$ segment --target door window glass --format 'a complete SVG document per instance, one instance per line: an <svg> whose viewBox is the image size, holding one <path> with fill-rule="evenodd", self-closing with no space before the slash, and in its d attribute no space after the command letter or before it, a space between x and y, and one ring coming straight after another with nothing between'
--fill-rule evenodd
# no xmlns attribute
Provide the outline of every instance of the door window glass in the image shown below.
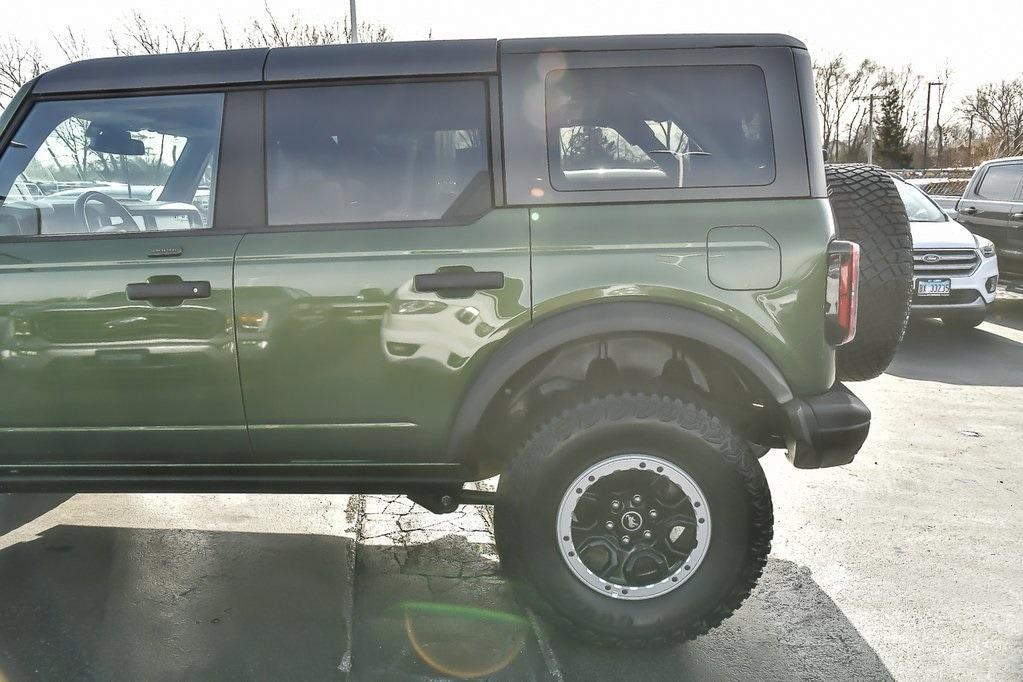
<svg viewBox="0 0 1023 682"><path fill-rule="evenodd" d="M630 142L619 130L606 126L575 125L560 128L558 134L560 168L567 182L579 182L594 181L647 184L668 182L668 174L640 147Z"/></svg>
<svg viewBox="0 0 1023 682"><path fill-rule="evenodd" d="M549 162L553 187L560 190L665 188L767 185L775 180L775 160L764 72L754 66L732 66L636 67L557 70L548 75L546 87Z"/></svg>
<svg viewBox="0 0 1023 682"><path fill-rule="evenodd" d="M0 235L71 234L138 232L209 228L215 184L223 98L219 93L160 96L40 102L34 106L0 160Z"/></svg>
<svg viewBox="0 0 1023 682"><path fill-rule="evenodd" d="M1023 165L1017 164L1010 164L1006 165L991 166L986 172L977 191L978 196L985 199L999 201L1010 201L1015 197L1017 189L1023 176Z"/></svg>
<svg viewBox="0 0 1023 682"><path fill-rule="evenodd" d="M452 220L482 214L491 204L485 87L482 82L437 82L425 83L379 84L269 90L267 94L266 124L267 134L268 211L271 225Z"/></svg>

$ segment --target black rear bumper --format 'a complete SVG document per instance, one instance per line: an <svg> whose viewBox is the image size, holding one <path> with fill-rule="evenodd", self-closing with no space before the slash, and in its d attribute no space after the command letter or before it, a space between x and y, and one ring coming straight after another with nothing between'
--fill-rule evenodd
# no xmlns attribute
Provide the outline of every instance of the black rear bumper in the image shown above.
<svg viewBox="0 0 1023 682"><path fill-rule="evenodd" d="M796 398L782 406L789 424L787 435L788 458L796 468L808 469L838 466L851 462L864 443L869 431L871 414L867 406L841 383L837 383L829 392L814 396Z"/></svg>

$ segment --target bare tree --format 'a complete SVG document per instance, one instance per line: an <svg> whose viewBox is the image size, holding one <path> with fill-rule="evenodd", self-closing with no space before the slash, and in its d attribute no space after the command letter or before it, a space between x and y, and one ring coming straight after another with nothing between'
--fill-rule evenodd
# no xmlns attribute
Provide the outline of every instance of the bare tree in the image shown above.
<svg viewBox="0 0 1023 682"><path fill-rule="evenodd" d="M946 123L942 122L942 112L945 104L948 87L953 77L953 70L947 63L943 70L938 72L935 81L943 84L937 89L939 90L935 108L934 131L936 146L936 152L935 156L936 164L940 167L947 165L948 160L945 153L946 141Z"/></svg>
<svg viewBox="0 0 1023 682"><path fill-rule="evenodd" d="M838 89L841 78L841 71L845 68L841 56L826 62L814 64L816 97L821 118L824 147L830 150L835 136L836 120L833 103L836 98L834 92Z"/></svg>
<svg viewBox="0 0 1023 682"><path fill-rule="evenodd" d="M869 104L864 102L862 98L867 95L861 95L855 101L855 107L846 126L844 145L845 149L845 161L859 160L865 156L865 149L870 133L870 123L869 119L870 109Z"/></svg>
<svg viewBox="0 0 1023 682"><path fill-rule="evenodd" d="M880 68L873 60L864 60L851 70L847 67L843 54L814 67L817 99L822 119L825 147L831 150L834 159L838 159L843 135L847 146L851 146L854 140L861 140L863 136L864 114L863 107L856 100L871 89L875 84Z"/></svg>
<svg viewBox="0 0 1023 682"><path fill-rule="evenodd" d="M218 33L212 37L184 20L177 24L158 23L140 11L134 11L106 33L114 54L120 55L192 52L213 48L230 49L237 47L268 47L348 43L352 35L347 16L329 22L311 22L303 20L297 13L284 18L275 15L268 5L264 5L263 14L255 18L239 32L234 31L221 19ZM0 109L25 83L39 75L48 68L37 45L11 36L0 39ZM84 37L69 26L52 36L57 47L68 63L92 56L90 46ZM362 42L386 42L394 40L390 30L385 26L369 22L360 22L359 33Z"/></svg>
<svg viewBox="0 0 1023 682"><path fill-rule="evenodd" d="M214 47L218 49L229 50L237 48L237 41L235 36L231 29L227 26L222 16L218 17L218 43Z"/></svg>
<svg viewBox="0 0 1023 682"><path fill-rule="evenodd" d="M977 89L976 93L963 99L961 109L964 116L973 117L989 131L991 153L998 156L1005 156L1023 154L1023 77L1013 80L987 84Z"/></svg>
<svg viewBox="0 0 1023 682"><path fill-rule="evenodd" d="M121 28L109 30L108 36L115 53L119 55L195 52L209 48L209 44L203 31L192 27L184 20L177 26L169 24L155 24L139 11L134 11L122 24Z"/></svg>
<svg viewBox="0 0 1023 682"><path fill-rule="evenodd" d="M381 24L377 24L372 22L359 22L359 32L360 42L371 43L391 42L394 38L389 28ZM350 40L350 32L345 19L345 30L346 40Z"/></svg>
<svg viewBox="0 0 1023 682"><path fill-rule="evenodd" d="M9 36L0 41L0 104L5 105L17 92L24 84L41 74L47 68L37 45L33 43L25 42L14 36Z"/></svg>
<svg viewBox="0 0 1023 682"><path fill-rule="evenodd" d="M66 26L61 32L51 34L55 43L67 62L79 61L88 58L92 56L92 51L85 37L80 35L70 26Z"/></svg>
<svg viewBox="0 0 1023 682"><path fill-rule="evenodd" d="M968 116L964 119L960 114L959 110L955 109L941 125L941 137L943 144L943 154L939 165L945 167L968 166L972 163L971 154L976 151L981 151L985 146L981 140L971 138Z"/></svg>
<svg viewBox="0 0 1023 682"><path fill-rule="evenodd" d="M286 18L275 15L268 5L264 5L263 15L252 20L246 29L242 41L244 45L251 47L278 47L312 45L328 45L348 42L352 36L347 16L341 19L329 22L313 23L304 20L297 14L292 14ZM361 42L388 42L394 39L387 27L369 22L359 22L359 33ZM226 31L222 31L224 44L228 43L229 38Z"/></svg>

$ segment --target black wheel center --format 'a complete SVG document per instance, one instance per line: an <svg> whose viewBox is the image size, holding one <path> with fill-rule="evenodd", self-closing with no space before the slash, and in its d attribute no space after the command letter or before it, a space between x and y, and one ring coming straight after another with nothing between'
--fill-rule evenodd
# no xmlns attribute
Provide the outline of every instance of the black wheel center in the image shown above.
<svg viewBox="0 0 1023 682"><path fill-rule="evenodd" d="M668 579L684 565L697 545L696 530L698 521L692 501L679 486L665 476L650 470L629 469L614 472L597 479L579 496L572 514L571 541L579 558L592 573L610 583L630 587L644 587Z"/></svg>
<svg viewBox="0 0 1023 682"><path fill-rule="evenodd" d="M629 511L624 514L621 519L621 525L626 531L633 532L639 530L643 525L643 517L638 511Z"/></svg>

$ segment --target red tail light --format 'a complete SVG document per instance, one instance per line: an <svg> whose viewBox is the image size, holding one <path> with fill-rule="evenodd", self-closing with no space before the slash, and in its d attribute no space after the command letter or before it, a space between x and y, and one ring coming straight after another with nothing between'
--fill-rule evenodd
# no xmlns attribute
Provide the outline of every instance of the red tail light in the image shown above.
<svg viewBox="0 0 1023 682"><path fill-rule="evenodd" d="M834 346L839 346L849 342L855 337L857 321L859 265L859 245L849 241L834 240L829 246L825 311L827 341Z"/></svg>

